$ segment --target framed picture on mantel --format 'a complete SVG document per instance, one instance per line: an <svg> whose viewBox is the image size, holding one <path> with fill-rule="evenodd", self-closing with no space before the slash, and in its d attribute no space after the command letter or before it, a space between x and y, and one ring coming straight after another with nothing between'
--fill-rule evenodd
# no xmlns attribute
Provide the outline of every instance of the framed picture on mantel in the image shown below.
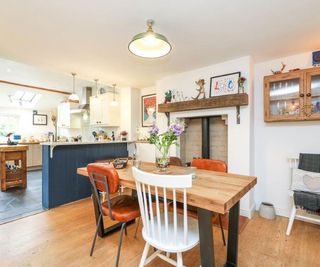
<svg viewBox="0 0 320 267"><path fill-rule="evenodd" d="M142 96L141 103L142 101L142 127L147 127L152 126L153 122L154 124L156 120L156 94L152 94L150 95L146 95Z"/></svg>
<svg viewBox="0 0 320 267"><path fill-rule="evenodd" d="M210 80L210 97L220 96L223 95L238 94L239 92L239 88L238 81L242 73L238 72L234 72L236 73L232 73L211 77Z"/></svg>

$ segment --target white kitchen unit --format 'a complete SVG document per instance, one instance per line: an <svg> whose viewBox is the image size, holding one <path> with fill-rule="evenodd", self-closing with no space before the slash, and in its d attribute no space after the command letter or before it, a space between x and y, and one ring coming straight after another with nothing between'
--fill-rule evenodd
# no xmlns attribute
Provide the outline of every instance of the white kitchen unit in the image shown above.
<svg viewBox="0 0 320 267"><path fill-rule="evenodd" d="M41 168L42 164L42 148L40 144L26 144L28 145L27 156L27 168L30 169L37 169Z"/></svg>
<svg viewBox="0 0 320 267"><path fill-rule="evenodd" d="M77 108L79 104L75 103L67 102L63 102L58 105L58 115L57 122L57 126L63 128L73 128L78 129L76 128L81 128L81 115L77 113L76 114L70 113L70 110L73 108Z"/></svg>
<svg viewBox="0 0 320 267"><path fill-rule="evenodd" d="M90 125L95 126L109 126L116 127L120 126L121 121L120 116L120 108L119 104L116 106L112 106L111 103L113 98L112 94L107 93L99 96L90 97Z"/></svg>

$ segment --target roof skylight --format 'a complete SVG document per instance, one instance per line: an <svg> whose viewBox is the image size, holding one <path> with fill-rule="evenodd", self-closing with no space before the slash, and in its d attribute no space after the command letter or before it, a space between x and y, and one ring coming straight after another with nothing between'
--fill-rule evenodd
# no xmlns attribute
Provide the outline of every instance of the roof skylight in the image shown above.
<svg viewBox="0 0 320 267"><path fill-rule="evenodd" d="M26 107L33 108L41 97L41 94L39 94L32 92L28 91L24 91L18 90L20 91L16 91L14 95L9 95L9 98L12 104L13 104L16 106L18 105L22 107Z"/></svg>

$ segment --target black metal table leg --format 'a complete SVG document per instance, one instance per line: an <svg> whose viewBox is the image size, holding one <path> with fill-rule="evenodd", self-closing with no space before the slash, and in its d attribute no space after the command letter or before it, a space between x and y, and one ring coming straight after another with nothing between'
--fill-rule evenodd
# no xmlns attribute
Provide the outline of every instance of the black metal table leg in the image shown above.
<svg viewBox="0 0 320 267"><path fill-rule="evenodd" d="M200 246L201 266L204 267L215 267L214 252L214 248L213 246L214 242L213 238L212 219L212 211L207 210L199 208L197 208L198 220L199 228Z"/></svg>
<svg viewBox="0 0 320 267"><path fill-rule="evenodd" d="M230 209L229 214L229 227L228 234L227 255L227 261L225 265L227 267L233 267L237 266L238 256L238 240L239 220L239 201Z"/></svg>

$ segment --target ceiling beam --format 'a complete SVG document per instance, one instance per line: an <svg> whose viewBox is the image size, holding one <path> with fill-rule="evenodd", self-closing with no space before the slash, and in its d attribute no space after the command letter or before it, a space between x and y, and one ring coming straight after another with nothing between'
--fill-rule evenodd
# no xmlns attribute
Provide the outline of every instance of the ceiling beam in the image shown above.
<svg viewBox="0 0 320 267"><path fill-rule="evenodd" d="M54 89L42 87L35 86L24 84L12 82L4 80L0 80L0 83L2 83L16 86L29 88L44 91L54 93L69 95L72 93L70 92L62 91Z"/></svg>

